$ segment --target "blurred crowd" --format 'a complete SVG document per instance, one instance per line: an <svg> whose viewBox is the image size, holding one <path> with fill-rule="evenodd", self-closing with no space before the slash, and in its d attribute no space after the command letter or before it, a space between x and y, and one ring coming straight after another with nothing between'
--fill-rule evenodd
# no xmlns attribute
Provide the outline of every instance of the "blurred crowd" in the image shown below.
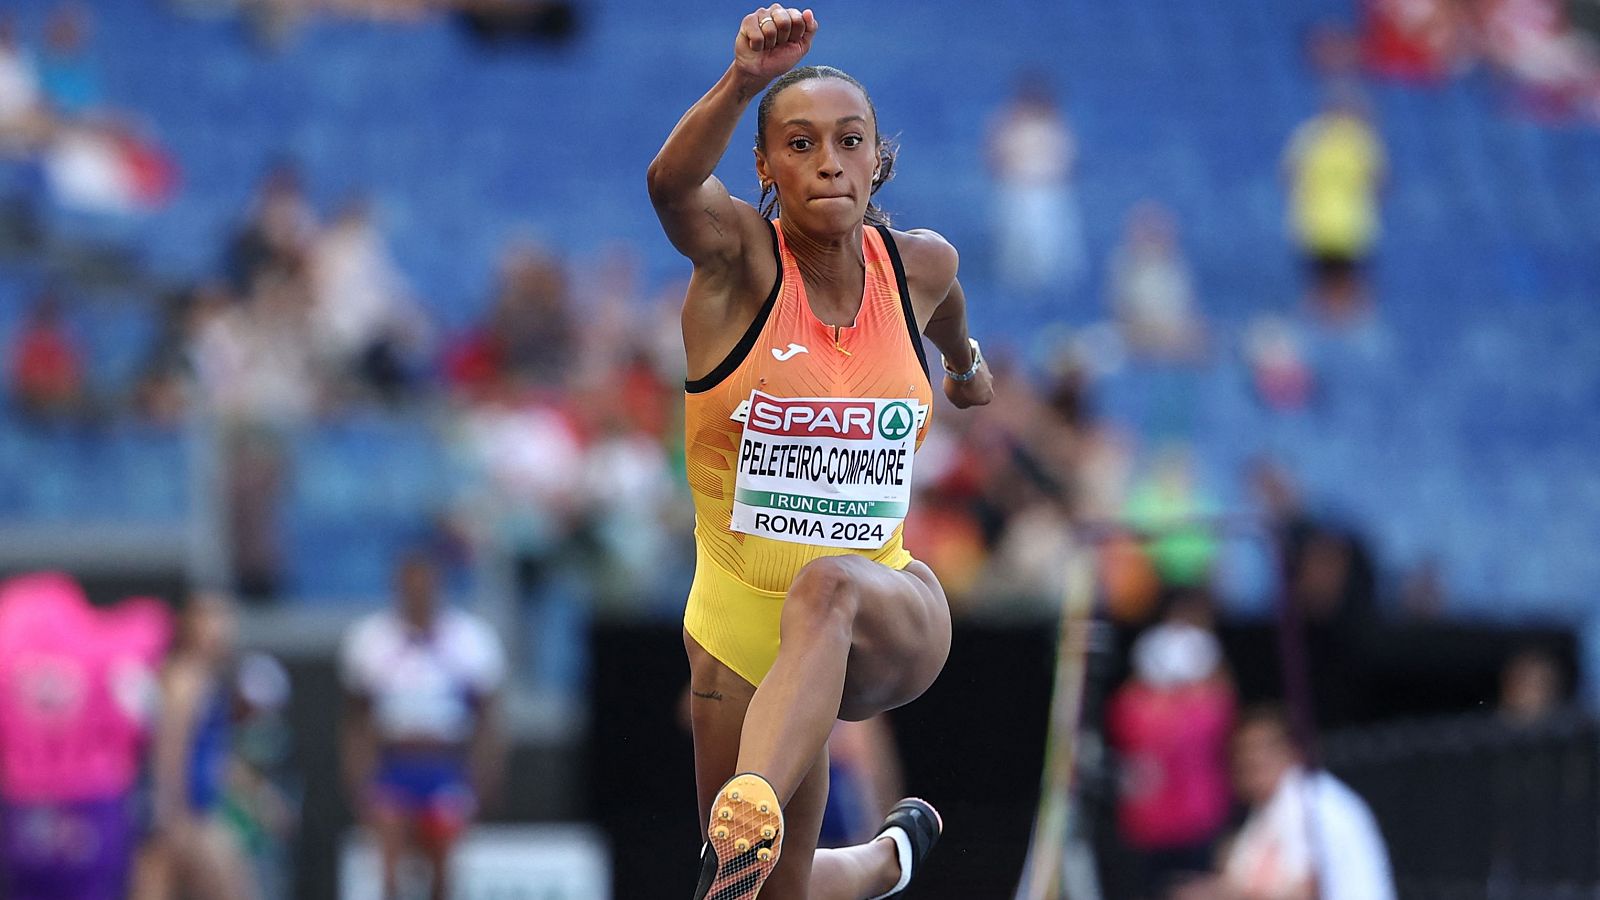
<svg viewBox="0 0 1600 900"><path fill-rule="evenodd" d="M1383 831L1364 798L1323 766L1316 726L1330 721L1324 695L1241 707L1234 671L1217 633L1215 611L1203 592L1173 594L1161 615L1129 645L1127 678L1110 694L1103 716L1103 733L1110 752L1102 770L1085 772L1082 790L1092 797L1105 777L1120 849L1105 864L1109 895L1156 900L1245 900L1318 897L1328 900L1381 900L1398 895ZM1443 757L1421 756L1435 766L1444 758L1461 762L1521 739L1558 745L1571 734L1570 680L1552 649L1535 643L1518 648L1502 661L1497 698L1488 712L1435 721L1421 728L1465 728L1473 737L1454 740ZM1529 802L1512 794L1495 798L1507 820L1494 822L1493 868L1513 884L1530 857L1515 822L1536 823L1546 818L1537 805L1551 803L1546 793ZM1313 623L1302 636L1280 636L1284 654L1318 653L1319 627ZM1314 675L1317 689L1354 673L1348 662L1345 672L1322 670ZM1346 733L1371 753L1375 739L1356 730ZM1398 795L1374 795L1392 816ZM1550 790L1525 779L1524 790ZM1389 842L1410 838L1390 831Z"/></svg>
<svg viewBox="0 0 1600 900"><path fill-rule="evenodd" d="M242 20L257 43L264 48L279 48L292 41L303 27L316 18L333 17L356 20L408 23L446 14L456 19L471 36L490 44L517 42L561 43L570 39L580 25L580 5L567 0L169 0L175 11L200 16L232 16Z"/></svg>
<svg viewBox="0 0 1600 900"><path fill-rule="evenodd" d="M108 104L104 80L93 53L94 19L90 6L67 2L51 13L40 36L20 34L14 12L0 9L0 161L30 163L53 205L65 212L90 214L125 212L156 208L170 198L177 188L177 166L136 116Z"/></svg>
<svg viewBox="0 0 1600 900"><path fill-rule="evenodd" d="M273 900L294 896L293 853L302 794L287 713L292 680L273 656L239 647L235 602L222 592L197 591L176 603L143 596L96 607L68 575L38 572L0 582L0 895L13 900ZM507 752L498 701L507 663L499 638L485 620L445 602L434 558L414 550L395 565L392 605L354 621L344 634L337 664L342 697L338 767L346 801L376 843L385 897L405 896L409 857L424 860L429 897L450 898L448 855L482 807L500 799ZM329 696L328 715L341 707Z"/></svg>
<svg viewBox="0 0 1600 900"><path fill-rule="evenodd" d="M530 234L506 234L490 293L472 304L481 311L467 328L445 328L436 313L442 299L419 296L386 238L382 201L355 193L331 210L314 204L293 161L284 160L263 173L231 232L217 238L213 277L165 292L160 325L134 385L115 396L94 396L84 354L62 309L74 302L69 282L44 288L5 358L12 408L40 425L122 417L171 428L198 414L219 423L228 560L236 588L247 600L276 597L286 590L283 505L293 483L292 447L304 430L371 414L427 421L451 450L450 498L424 526L465 555L488 551L516 559L520 595L564 579L586 582L589 600L666 611L682 598L692 518L683 500L679 387L684 369L674 321L683 284L644 285L637 250L621 243L584 258L563 257ZM1157 198L1130 207L1120 240L1101 266L1091 261L1076 197L1077 141L1054 88L1042 73L1024 73L990 123L987 145L995 200L991 261L1001 289L1058 310L1063 298L1104 311L1103 323L1074 332L1062 328L1041 359L1035 348L995 346L990 353L1005 403L968 415L937 414L924 454L907 542L935 567L964 611L1054 605L1063 550L1088 538L1100 543L1113 610L1124 621L1145 621L1163 586L1204 584L1214 572L1218 550L1201 520L1220 514L1216 486L1201 483L1184 447L1185 434L1134 434L1096 409L1097 379L1125 367L1194 372L1231 348L1208 322L1178 220ZM1306 359L1307 328L1356 328L1371 316L1363 272L1374 243L1384 154L1358 94L1338 61L1326 63L1329 104L1290 138L1283 156L1292 240L1306 263L1309 318L1264 312L1239 338L1263 405L1293 411L1314 402L1316 377ZM93 109L92 66L56 87L61 108ZM85 9L63 6L53 42L77 47L92 20ZM1103 525L1172 531L1150 548ZM12 57L25 70L31 57L19 48ZM1086 285L1094 271L1104 271L1104 285Z"/></svg>
<svg viewBox="0 0 1600 900"><path fill-rule="evenodd" d="M1549 120L1600 120L1600 19L1583 4L1570 4L1555 0L1368 0L1364 3L1359 52L1373 72L1387 78L1431 84L1462 76L1481 66L1505 80L1511 100L1530 114Z"/></svg>

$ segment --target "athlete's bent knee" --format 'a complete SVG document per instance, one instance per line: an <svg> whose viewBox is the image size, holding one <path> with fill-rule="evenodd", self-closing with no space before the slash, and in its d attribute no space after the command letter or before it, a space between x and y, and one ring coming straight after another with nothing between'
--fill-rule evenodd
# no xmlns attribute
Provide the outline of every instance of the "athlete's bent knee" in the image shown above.
<svg viewBox="0 0 1600 900"><path fill-rule="evenodd" d="M818 625L837 623L849 626L854 620L860 604L860 591L851 559L843 557L823 557L808 563L796 574L785 600L783 617L786 623L808 623Z"/></svg>

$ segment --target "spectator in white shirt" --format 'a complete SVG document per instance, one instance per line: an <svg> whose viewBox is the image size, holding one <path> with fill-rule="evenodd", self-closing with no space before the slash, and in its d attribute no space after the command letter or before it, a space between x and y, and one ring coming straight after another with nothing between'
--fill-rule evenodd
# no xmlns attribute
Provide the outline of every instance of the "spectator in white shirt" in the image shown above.
<svg viewBox="0 0 1600 900"><path fill-rule="evenodd" d="M497 724L497 699L505 665L500 643L487 623L466 611L440 606L434 564L418 553L402 560L396 580L396 609L375 613L357 623L346 636L341 653L342 676L349 700L343 739L344 772L362 820L373 831L383 864L384 897L398 897L400 862L412 845L422 852L431 867L431 896L436 900L449 897L448 866L451 850L471 820L480 801L498 792L506 753Z"/></svg>
<svg viewBox="0 0 1600 900"><path fill-rule="evenodd" d="M357 201L349 204L310 246L309 265L313 323L323 359L342 380L351 379L374 390L387 399L397 399L411 384L431 344L431 327L422 308L417 304L366 202Z"/></svg>
<svg viewBox="0 0 1600 900"><path fill-rule="evenodd" d="M0 14L0 158L27 155L38 147L47 130L48 117L42 103L42 89L35 59L21 45L17 38L14 16L8 11Z"/></svg>
<svg viewBox="0 0 1600 900"><path fill-rule="evenodd" d="M1044 76L1028 72L1020 77L1014 97L997 115L989 130L987 151L997 205L995 222L999 275L1006 288L1026 293L1073 288L1080 279L1087 264L1082 221L1073 180L1077 151L1076 140Z"/></svg>
<svg viewBox="0 0 1600 900"><path fill-rule="evenodd" d="M1220 900L1393 900L1396 894L1383 837L1369 808L1358 795L1328 772L1307 769L1282 712L1267 707L1245 714L1235 733L1233 750L1236 787L1251 813L1222 860L1220 878L1211 896Z"/></svg>

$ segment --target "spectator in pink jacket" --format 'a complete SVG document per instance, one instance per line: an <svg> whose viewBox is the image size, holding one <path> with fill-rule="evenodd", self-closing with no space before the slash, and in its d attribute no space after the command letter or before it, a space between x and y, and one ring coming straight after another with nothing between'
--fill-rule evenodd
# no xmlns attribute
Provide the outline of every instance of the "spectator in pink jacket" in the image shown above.
<svg viewBox="0 0 1600 900"><path fill-rule="evenodd" d="M1108 711L1108 733L1121 758L1123 776L1117 814L1122 837L1140 856L1143 897L1161 897L1188 876L1212 870L1214 843L1226 823L1231 801L1227 756L1228 741L1236 710L1235 691L1226 673L1220 646L1212 631L1207 600L1200 594L1178 595L1164 618L1135 641L1132 652L1133 676L1113 695Z"/></svg>

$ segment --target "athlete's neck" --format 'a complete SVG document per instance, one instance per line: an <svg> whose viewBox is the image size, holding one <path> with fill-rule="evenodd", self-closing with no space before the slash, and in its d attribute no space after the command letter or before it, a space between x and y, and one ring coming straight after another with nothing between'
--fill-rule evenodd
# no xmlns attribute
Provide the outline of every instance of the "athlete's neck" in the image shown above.
<svg viewBox="0 0 1600 900"><path fill-rule="evenodd" d="M862 233L863 226L858 225L845 234L819 237L793 229L780 220L785 244L801 273L812 312L824 323L837 326L853 325L860 308L865 283L865 264Z"/></svg>

